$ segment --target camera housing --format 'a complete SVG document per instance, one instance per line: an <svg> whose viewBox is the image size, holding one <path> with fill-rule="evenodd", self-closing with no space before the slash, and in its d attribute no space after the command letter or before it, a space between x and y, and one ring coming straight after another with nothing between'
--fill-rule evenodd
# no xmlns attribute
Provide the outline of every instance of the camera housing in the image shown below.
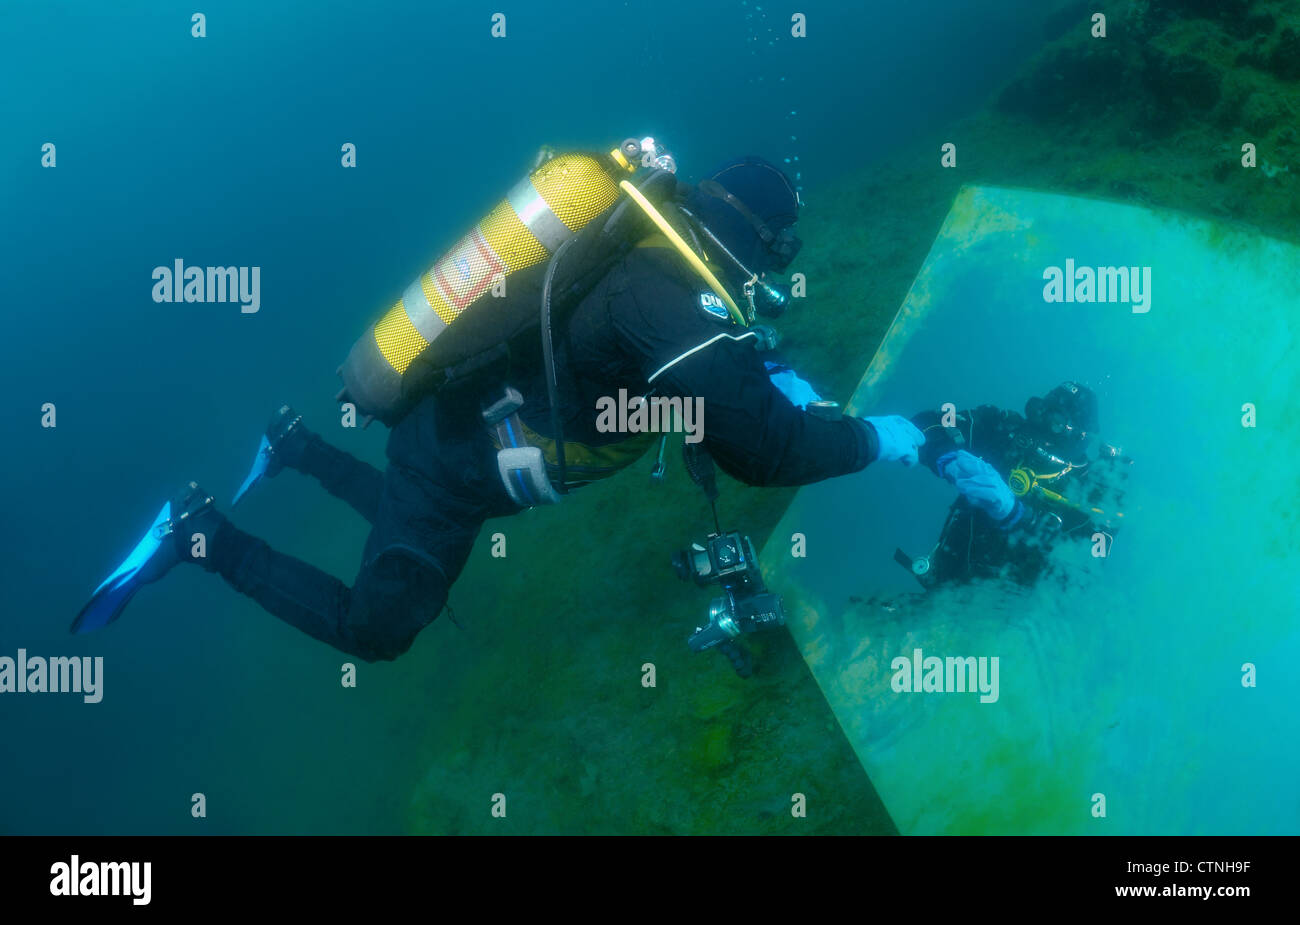
<svg viewBox="0 0 1300 925"><path fill-rule="evenodd" d="M752 540L737 531L710 534L703 545L696 543L672 555L673 568L680 579L692 581L700 587L718 584L724 593L710 602L709 618L706 624L697 628L687 642L693 651L701 651L726 643L740 634L784 625L785 617L780 597L768 591L762 578Z"/></svg>

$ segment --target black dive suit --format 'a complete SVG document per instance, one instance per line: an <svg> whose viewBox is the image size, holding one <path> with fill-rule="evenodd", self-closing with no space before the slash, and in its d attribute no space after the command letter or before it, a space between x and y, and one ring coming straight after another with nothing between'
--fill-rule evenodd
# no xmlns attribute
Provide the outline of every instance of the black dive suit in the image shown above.
<svg viewBox="0 0 1300 925"><path fill-rule="evenodd" d="M570 484L580 484L625 466L653 442L597 429L597 400L626 388L629 394L703 399L703 444L725 472L750 485L797 486L861 470L878 455L874 428L859 419L825 420L800 411L770 382L752 337L731 322L671 250L640 246L614 266L555 333L561 411ZM318 479L328 491L346 501L372 525L359 573L352 587L305 563L278 552L222 519L203 564L281 619L344 652L366 660L393 659L408 649L418 632L439 614L485 519L519 512L498 476L495 442L480 417L479 396L460 393L427 397L392 429L387 447L388 467L382 472L312 435L296 458L286 456L285 464ZM551 464L555 457L539 347L514 357L507 381L526 398L519 417Z"/></svg>
<svg viewBox="0 0 1300 925"><path fill-rule="evenodd" d="M1004 528L959 497L953 504L930 559L926 585L999 577L1029 586L1043 574L1051 545L1062 537L1089 539L1097 528L1109 532L1115 528L1105 514L1053 502L1028 493L1020 500L1023 506L1012 527ZM1019 414L986 405L957 413L953 427L943 427L940 412L926 411L911 419L927 438L919 453L921 463L936 473L939 458L950 452L964 450L987 461L1005 481L1017 467L1037 474L1041 485L1085 508L1102 502L1107 475L1094 471L1099 463L1132 462L1105 446L1100 460L1072 464L1061 457L1068 456Z"/></svg>

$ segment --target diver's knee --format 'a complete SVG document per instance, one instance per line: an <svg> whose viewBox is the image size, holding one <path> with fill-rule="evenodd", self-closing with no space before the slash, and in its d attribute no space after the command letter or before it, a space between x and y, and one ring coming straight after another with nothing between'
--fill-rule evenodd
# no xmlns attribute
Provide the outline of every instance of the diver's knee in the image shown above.
<svg viewBox="0 0 1300 925"><path fill-rule="evenodd" d="M438 616L447 600L448 585L441 571L419 560L398 552L384 552L366 569L353 592L353 606L350 621L357 655L367 661L391 661L409 650L418 634Z"/></svg>
<svg viewBox="0 0 1300 925"><path fill-rule="evenodd" d="M374 663L384 661L393 661L410 649L418 632L399 636L382 633L364 633L356 634L354 649L357 656L367 663Z"/></svg>

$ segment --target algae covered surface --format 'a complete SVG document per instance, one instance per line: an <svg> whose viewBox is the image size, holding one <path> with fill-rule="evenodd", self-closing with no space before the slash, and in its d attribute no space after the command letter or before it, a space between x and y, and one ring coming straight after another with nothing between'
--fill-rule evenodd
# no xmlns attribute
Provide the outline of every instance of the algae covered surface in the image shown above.
<svg viewBox="0 0 1300 925"><path fill-rule="evenodd" d="M705 502L683 474L674 443L667 486L649 486L650 458L550 509L489 523L451 600L463 631L443 619L413 653L436 681L426 723L412 743L427 770L410 795L409 830L418 833L888 833L896 830L787 633L751 638L759 673L744 681L719 656L691 654L684 640L704 612L709 594L673 578L668 554L712 530ZM973 183L1001 184L1174 208L1290 239L1300 238L1300 15L1292 2L1136 0L1110 7L1105 40L1089 35L1090 7L1072 5L1052 20L1041 51L983 108L845 173L808 204L800 228L806 244L797 268L808 278L808 295L777 325L783 333L782 353L825 395L847 401L903 300L959 187ZM765 543L794 492L743 487L722 477L721 522ZM509 801L506 819L492 819L487 807L496 792ZM509 547L505 559L490 556L491 535L500 531ZM940 167L940 145L956 144L956 168ZM807 797L807 818L791 817L793 794ZM1259 166L1242 167L1242 144L1254 144ZM643 684L647 663L655 667L654 687ZM908 413L914 409L861 409L877 413Z"/></svg>

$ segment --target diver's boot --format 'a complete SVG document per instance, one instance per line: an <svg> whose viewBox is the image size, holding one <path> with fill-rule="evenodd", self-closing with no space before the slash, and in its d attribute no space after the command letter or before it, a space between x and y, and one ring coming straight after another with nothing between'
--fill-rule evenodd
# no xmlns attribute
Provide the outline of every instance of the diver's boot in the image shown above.
<svg viewBox="0 0 1300 925"><path fill-rule="evenodd" d="M226 518L215 509L213 497L202 489L196 482L190 481L177 495L171 503L173 515L167 526L167 535L174 558L174 564L185 561L193 561L209 571L217 571L209 552ZM203 537L201 547L198 538L199 534ZM199 556L194 555L197 548L201 551Z"/></svg>
<svg viewBox="0 0 1300 925"><path fill-rule="evenodd" d="M191 542L195 533L204 533L206 554L206 539L213 537L224 518L214 510L212 497L191 481L164 505L148 531L124 561L97 589L72 624L70 631L75 634L88 632L103 627L119 617L139 587L159 580L180 562L192 556Z"/></svg>
<svg viewBox="0 0 1300 925"><path fill-rule="evenodd" d="M268 477L275 477L284 467L296 468L300 466L302 458L312 435L303 424L301 416L288 405L283 405L275 412L267 426L266 435L271 451L271 457L267 472Z"/></svg>
<svg viewBox="0 0 1300 925"><path fill-rule="evenodd" d="M288 405L283 405L273 415L262 438L249 473L237 492L232 502L232 507L237 504L252 487L264 477L276 477L285 467L298 468L312 436L302 423L301 417Z"/></svg>

